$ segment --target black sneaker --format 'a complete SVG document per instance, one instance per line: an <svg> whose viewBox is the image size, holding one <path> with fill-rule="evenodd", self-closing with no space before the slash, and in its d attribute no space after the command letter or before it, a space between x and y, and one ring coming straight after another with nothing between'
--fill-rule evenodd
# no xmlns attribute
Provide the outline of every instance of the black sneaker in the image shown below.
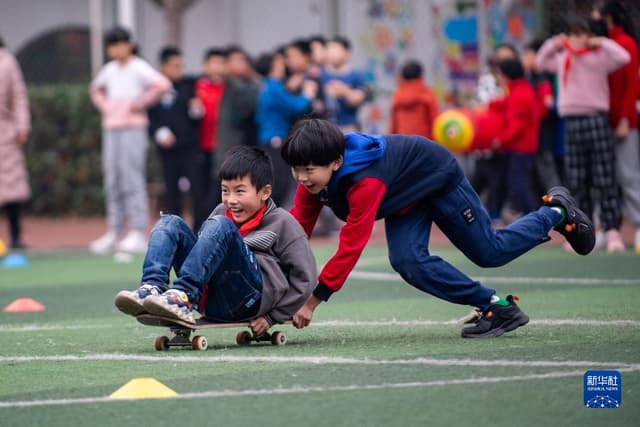
<svg viewBox="0 0 640 427"><path fill-rule="evenodd" d="M583 211L579 209L575 200L571 195L568 189L562 186L558 186L550 189L542 199L545 205L552 207L559 207L563 208L566 214L566 220L553 228L564 236L576 253L586 255L592 251L595 245L595 230L592 221Z"/></svg>
<svg viewBox="0 0 640 427"><path fill-rule="evenodd" d="M506 298L509 303L508 307L496 304L491 305L474 326L463 328L461 335L465 338L483 338L498 337L519 327L526 325L529 321L529 317L523 312L520 309L515 302L519 297L510 295Z"/></svg>

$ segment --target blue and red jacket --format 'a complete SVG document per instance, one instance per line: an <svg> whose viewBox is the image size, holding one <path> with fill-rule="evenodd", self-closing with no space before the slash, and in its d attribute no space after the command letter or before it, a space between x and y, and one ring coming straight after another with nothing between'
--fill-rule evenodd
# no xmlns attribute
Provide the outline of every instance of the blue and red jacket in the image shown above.
<svg viewBox="0 0 640 427"><path fill-rule="evenodd" d="M434 197L448 193L458 185L464 176L455 158L447 149L432 141L419 136L392 135L378 136L356 133L347 133L343 164L333 175L326 189L317 195L311 194L302 184L298 187L291 212L310 236L323 205L328 205L339 218L346 222L340 232L338 250L325 266L319 276L319 283L313 294L324 301L341 288L357 262L371 234L376 220L405 213L413 207Z"/></svg>

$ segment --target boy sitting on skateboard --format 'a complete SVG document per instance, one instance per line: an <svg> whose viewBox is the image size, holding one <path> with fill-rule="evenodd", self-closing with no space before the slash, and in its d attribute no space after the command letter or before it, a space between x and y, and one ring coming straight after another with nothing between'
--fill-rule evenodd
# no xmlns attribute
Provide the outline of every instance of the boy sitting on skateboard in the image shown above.
<svg viewBox="0 0 640 427"><path fill-rule="evenodd" d="M196 309L207 319L224 322L249 321L255 334L261 336L271 325L289 320L310 295L317 276L316 265L305 231L288 212L275 206L271 198L273 175L271 161L267 154L258 148L239 146L230 151L220 170L222 202L205 222L197 237L180 217L163 214L152 230L144 262L140 288L134 291L120 291L114 301L120 311L135 316L146 313L196 323L191 310ZM169 272L172 267L177 277L169 288Z"/></svg>
<svg viewBox="0 0 640 427"><path fill-rule="evenodd" d="M281 153L299 184L291 212L310 236L323 204L328 205L339 218L347 222L341 229L338 250L323 268L314 292L293 318L294 325L301 329L309 324L316 307L341 288L362 252L371 234L375 220L384 218L390 265L410 284L418 289L450 302L478 307L483 314L474 326L463 329L462 336L470 338L499 336L526 324L529 319L517 306L512 295L502 299L495 291L473 280L442 259L429 253L428 243L432 222L436 223L456 247L475 263L483 267L495 267L503 265L549 239L548 232L553 228L563 234L576 252L585 255L591 251L595 242L594 228L588 217L580 210L567 190L562 187L553 187L544 198L545 205L501 230L493 230L488 214L451 153L440 145L420 136L389 135L379 136L356 133L343 134L338 127L325 120L310 119L298 121L282 145Z"/></svg>

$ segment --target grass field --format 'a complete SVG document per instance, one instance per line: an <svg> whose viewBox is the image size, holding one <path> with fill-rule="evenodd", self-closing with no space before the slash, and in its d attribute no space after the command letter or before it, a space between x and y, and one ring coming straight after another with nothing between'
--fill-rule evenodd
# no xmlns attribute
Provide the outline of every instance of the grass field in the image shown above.
<svg viewBox="0 0 640 427"><path fill-rule="evenodd" d="M166 330L144 326L116 311L112 301L117 290L135 288L142 258L130 264L117 264L109 257L96 257L81 253L35 254L27 269L0 270L0 306L20 297L36 298L48 308L42 313L0 313L0 426L152 425L331 426L355 425L486 426L637 426L640 415L640 257L631 253L619 255L596 254L583 258L555 248L540 248L502 269L478 269L450 247L433 250L503 294L516 293L521 297L520 306L533 318L529 325L499 339L462 340L457 320L469 310L429 297L402 283L389 267L383 246L369 248L343 290L316 311L313 326L301 331L283 325L290 341L283 348L267 345L235 346L235 330L206 330L210 348L204 352L176 349L160 353L153 350L153 338ZM583 408L583 373L590 369L619 369L622 373L622 405L619 409L596 410ZM136 377L153 377L178 393L177 399L116 401L107 396ZM320 265L329 257L331 248L317 247L315 251Z"/></svg>

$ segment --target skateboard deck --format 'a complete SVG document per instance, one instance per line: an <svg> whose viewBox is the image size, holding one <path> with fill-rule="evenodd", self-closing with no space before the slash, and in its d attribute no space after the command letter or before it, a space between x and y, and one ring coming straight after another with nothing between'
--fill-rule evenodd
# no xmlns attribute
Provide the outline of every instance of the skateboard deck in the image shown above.
<svg viewBox="0 0 640 427"><path fill-rule="evenodd" d="M231 323L219 322L215 322L204 319L197 319L195 324L188 323L183 321L150 314L143 314L136 317L139 322L149 326L168 327L172 333L174 337L160 336L156 337L154 343L154 348L158 351L168 350L172 347L190 347L195 350L205 350L208 346L207 338L201 335L196 335L191 339L191 333L198 330L207 329L236 328L250 328L250 322L235 322ZM248 345L252 342L271 342L272 345L285 345L287 340L286 335L281 331L267 332L259 336L248 330L242 330L236 336L236 344L243 346ZM291 324L290 320L284 324Z"/></svg>

